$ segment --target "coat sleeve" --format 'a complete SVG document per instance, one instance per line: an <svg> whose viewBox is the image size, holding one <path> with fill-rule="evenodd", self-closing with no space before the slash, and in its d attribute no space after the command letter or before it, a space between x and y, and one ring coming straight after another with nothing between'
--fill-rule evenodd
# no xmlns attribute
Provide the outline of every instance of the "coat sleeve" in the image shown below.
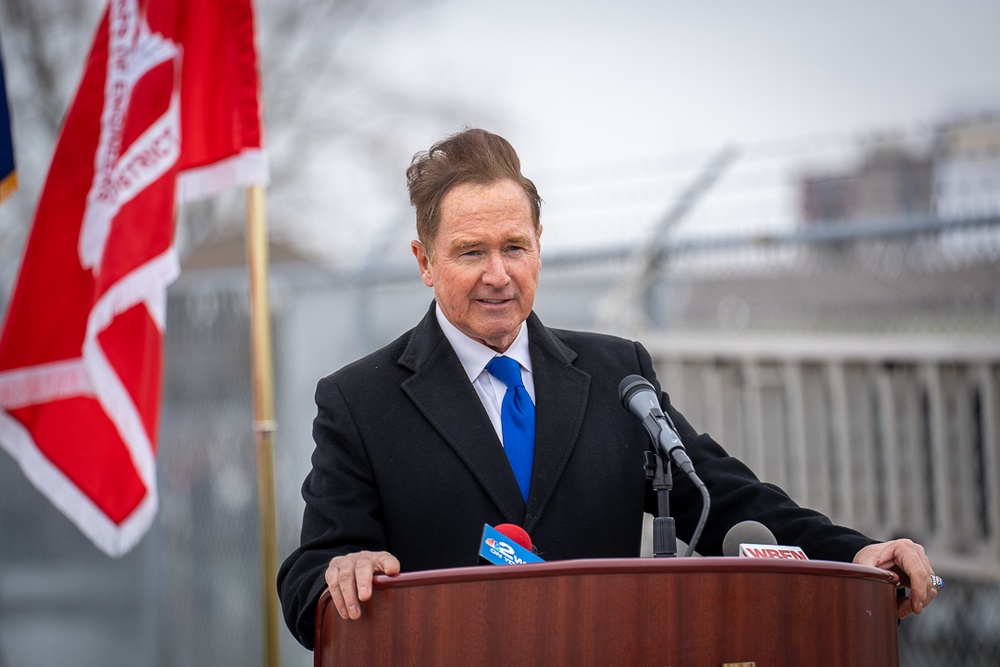
<svg viewBox="0 0 1000 667"><path fill-rule="evenodd" d="M385 540L380 499L361 435L356 425L350 408L335 380L329 376L319 382L316 391L317 414L313 426L313 435L316 445L312 458L312 469L303 483L302 494L305 501L300 546L286 558L278 573L278 589L286 624L301 644L307 648L313 648L316 607L320 596L326 588L325 571L332 557L362 550L385 550Z"/></svg>

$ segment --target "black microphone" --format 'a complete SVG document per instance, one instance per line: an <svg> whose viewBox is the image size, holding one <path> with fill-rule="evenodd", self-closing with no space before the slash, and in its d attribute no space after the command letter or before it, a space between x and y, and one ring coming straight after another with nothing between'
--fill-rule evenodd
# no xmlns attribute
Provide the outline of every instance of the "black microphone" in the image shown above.
<svg viewBox="0 0 1000 667"><path fill-rule="evenodd" d="M740 544L755 544L776 545L777 541L772 532L765 526L758 521L748 520L736 524L730 528L723 540L723 555L727 557L736 557L740 555Z"/></svg>
<svg viewBox="0 0 1000 667"><path fill-rule="evenodd" d="M624 378L619 385L619 393L623 406L639 419L652 440L690 477L694 473L693 465L674 426L669 418L660 407L655 390L651 383L640 375L631 375Z"/></svg>
<svg viewBox="0 0 1000 667"><path fill-rule="evenodd" d="M651 383L640 375L631 375L624 378L619 385L619 394L623 406L641 421L644 428L654 444L667 454L686 475L700 492L703 502L701 515L693 533L685 555L689 557L693 554L708 519L711 501L707 487L698 476L673 423L660 407L656 391Z"/></svg>
<svg viewBox="0 0 1000 667"><path fill-rule="evenodd" d="M747 520L734 525L727 533L723 542L723 554L728 557L736 557L778 559L805 560L810 560L801 547L778 545L775 536L767 527L757 521Z"/></svg>

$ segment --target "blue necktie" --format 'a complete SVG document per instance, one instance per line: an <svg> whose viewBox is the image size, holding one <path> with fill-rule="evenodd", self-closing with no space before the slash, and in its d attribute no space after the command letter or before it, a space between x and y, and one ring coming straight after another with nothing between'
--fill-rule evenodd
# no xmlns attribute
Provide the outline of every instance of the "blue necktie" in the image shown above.
<svg viewBox="0 0 1000 667"><path fill-rule="evenodd" d="M535 428L535 408L522 381L519 363L511 358L502 356L492 358L485 368L489 373L507 385L501 408L501 423L504 448L526 503L527 504L533 459Z"/></svg>

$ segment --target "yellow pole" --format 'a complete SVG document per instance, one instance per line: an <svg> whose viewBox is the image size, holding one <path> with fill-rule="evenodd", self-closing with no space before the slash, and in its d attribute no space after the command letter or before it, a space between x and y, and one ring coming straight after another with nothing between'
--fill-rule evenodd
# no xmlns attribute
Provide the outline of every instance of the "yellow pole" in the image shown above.
<svg viewBox="0 0 1000 667"><path fill-rule="evenodd" d="M256 444L260 554L264 619L265 663L266 667L279 667L279 637L280 615L275 585L277 573L277 551L274 462L274 436L275 432L273 364L268 289L268 244L264 186L249 187L246 239L250 289L251 340L254 401L254 428Z"/></svg>

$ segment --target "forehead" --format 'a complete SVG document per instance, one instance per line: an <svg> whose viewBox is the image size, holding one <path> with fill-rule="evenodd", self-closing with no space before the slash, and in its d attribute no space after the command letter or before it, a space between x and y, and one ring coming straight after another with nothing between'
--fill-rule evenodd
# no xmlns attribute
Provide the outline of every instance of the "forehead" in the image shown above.
<svg viewBox="0 0 1000 667"><path fill-rule="evenodd" d="M464 183L451 188L441 200L438 236L450 238L469 234L480 235L527 235L534 236L531 206L524 190L511 180L502 180L488 184Z"/></svg>

